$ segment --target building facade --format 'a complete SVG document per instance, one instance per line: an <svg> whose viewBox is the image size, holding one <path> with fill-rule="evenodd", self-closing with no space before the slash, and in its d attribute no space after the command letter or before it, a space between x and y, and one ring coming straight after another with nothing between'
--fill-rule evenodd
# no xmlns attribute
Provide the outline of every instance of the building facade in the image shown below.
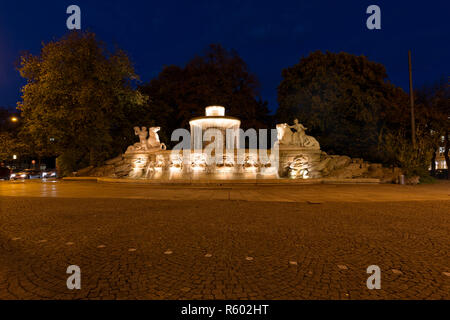
<svg viewBox="0 0 450 320"><path fill-rule="evenodd" d="M436 154L435 164L436 166L436 170L443 170L448 169L447 164L445 158L445 149L444 145L445 141L445 137L443 135L441 138L441 145L438 150Z"/></svg>

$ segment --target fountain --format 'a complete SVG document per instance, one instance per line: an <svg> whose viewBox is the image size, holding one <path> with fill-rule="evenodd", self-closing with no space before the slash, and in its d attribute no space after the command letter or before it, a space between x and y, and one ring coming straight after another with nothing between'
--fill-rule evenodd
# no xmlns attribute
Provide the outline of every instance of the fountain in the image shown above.
<svg viewBox="0 0 450 320"><path fill-rule="evenodd" d="M210 143L217 143L223 147L221 148L226 148L226 145L233 145L239 148L239 132L241 121L237 118L225 116L225 108L221 106L210 106L205 108L205 116L195 118L190 121L191 135L191 149L198 151L205 148ZM227 137L227 130L229 135L234 141L205 141L204 137L206 132L207 137L209 132L213 135L219 130L221 137Z"/></svg>
<svg viewBox="0 0 450 320"><path fill-rule="evenodd" d="M361 159L351 159L345 156L330 156L320 150L320 145L316 139L305 134L307 129L295 118L294 125L278 124L271 134L277 136L277 141L270 148L258 147L258 137L255 130L244 131L240 128L241 120L225 115L225 108L221 106L210 106L205 108L205 116L195 118L190 121L190 130L178 129L171 138L179 137L183 140L172 150L167 150L166 145L160 141L158 134L160 127L135 127L134 130L140 141L127 148L125 154L110 160L103 166L98 168L82 170L81 175L101 177L154 180L158 182L170 181L181 182L226 180L235 181L251 180L255 181L265 179L273 180L288 179L305 180L327 178L349 179L364 177L384 179L392 182L400 172L384 168L377 164L369 164ZM245 137L249 137L249 148L245 144Z"/></svg>
<svg viewBox="0 0 450 320"><path fill-rule="evenodd" d="M246 149L241 147L241 137L240 120L234 117L226 116L224 106L210 106L205 108L205 116L194 118L190 121L189 144L189 150L166 150L165 145L159 142L159 138L157 134L159 127L149 129L149 139L145 133L146 128L135 127L135 133L141 141L128 148L124 156L125 162L131 164L131 171L126 177L136 179L153 179L174 180L179 179L200 180L205 179L209 180L278 178L277 159L270 159L271 149L260 150L255 147Z"/></svg>

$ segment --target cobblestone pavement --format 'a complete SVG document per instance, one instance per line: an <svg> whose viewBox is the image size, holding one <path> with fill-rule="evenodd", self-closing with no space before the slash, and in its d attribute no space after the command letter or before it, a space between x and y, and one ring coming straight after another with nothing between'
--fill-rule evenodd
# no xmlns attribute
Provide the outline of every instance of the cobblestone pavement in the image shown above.
<svg viewBox="0 0 450 320"><path fill-rule="evenodd" d="M30 181L0 182L0 196L33 197L86 198L116 198L162 200L229 200L291 202L320 201L346 202L399 201L446 200L450 200L450 183L446 182L430 185L407 186L380 184L373 185L360 184L320 185L284 185L280 186L268 185L254 186L250 185L216 186L156 186L141 184L81 182L71 182L51 181L42 183L38 180Z"/></svg>
<svg viewBox="0 0 450 320"><path fill-rule="evenodd" d="M269 197L263 201L261 192L251 188L241 188L238 194L254 194L256 201L226 200L185 200L181 197L176 201L144 199L144 192L167 194L159 189L138 188L139 199L130 199L133 194L129 186L115 186L113 191L106 191L111 186L92 184L90 197L81 195L80 184L72 183L73 197L69 197L70 186L61 194L60 185L49 186L55 194L39 195L32 193L37 184L21 184L22 194L7 191L11 183L0 183L0 299L450 299L450 200L411 200L404 189L392 189L392 201L369 201L375 196L387 193L383 186L314 186L318 197L310 201L306 198L281 200ZM68 265L78 265L81 269L81 290L69 291L66 286ZM377 264L381 269L381 290L368 290L366 268ZM214 190L180 189L180 194L197 199L203 191L210 197ZM445 199L450 193L447 185L422 187L421 195L433 188ZM343 201L330 201L340 189ZM127 198L116 198L114 193L121 189ZM230 194L219 188L216 194ZM27 187L32 197L25 197ZM305 194L316 195L304 188Z"/></svg>

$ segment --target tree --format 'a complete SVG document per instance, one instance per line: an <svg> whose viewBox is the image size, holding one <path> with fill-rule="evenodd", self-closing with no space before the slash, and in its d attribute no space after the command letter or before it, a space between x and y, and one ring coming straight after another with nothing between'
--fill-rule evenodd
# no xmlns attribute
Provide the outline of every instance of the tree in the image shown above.
<svg viewBox="0 0 450 320"><path fill-rule="evenodd" d="M27 149L23 142L20 138L18 134L21 126L21 122L17 113L11 111L7 108L0 107L0 162L7 161L11 160L14 154L20 154L21 156L29 154ZM14 117L17 121L12 121Z"/></svg>
<svg viewBox="0 0 450 320"><path fill-rule="evenodd" d="M255 76L251 74L242 58L234 51L228 51L219 45L211 45L203 55L194 57L183 67L173 66L166 66L156 78L140 88L141 92L150 97L148 107L158 125L162 127L161 136L164 141L169 142L173 130L180 128L189 128L189 120L194 117L204 115L204 107L212 105L221 105L226 107L227 115L238 117L242 120L242 128L267 128L270 119L268 113L267 103L262 101L258 92L259 85Z"/></svg>
<svg viewBox="0 0 450 320"><path fill-rule="evenodd" d="M419 110L418 121L424 124L429 130L428 130L432 144L433 151L433 156L431 160L432 174L433 176L435 173L435 166L436 154L440 148L444 148L444 155L448 169L450 166L450 159L449 152L450 144L449 140L450 128L450 86L448 80L442 77L439 81L431 85L422 86L415 94L417 98ZM450 179L450 170L448 170L448 179Z"/></svg>
<svg viewBox="0 0 450 320"><path fill-rule="evenodd" d="M79 32L73 31L59 40L44 44L39 55L25 54L21 57L18 69L28 83L22 88L22 100L17 105L22 113L23 125L22 135L30 139L38 155L56 155L61 157L68 172L76 170L83 166L100 164L104 160L114 154L120 152L135 139L129 132L135 122L146 115L143 105L145 98L132 87L138 78L128 57L123 51L109 52L103 43L97 40L95 34L88 32Z"/></svg>
<svg viewBox="0 0 450 320"><path fill-rule="evenodd" d="M403 169L405 176L410 177L416 176L423 177L429 176L428 170L430 162L433 156L434 151L432 138L430 135L429 130L424 130L421 128L417 128L416 133L416 148L412 147L411 137L409 134L405 134L405 130L401 128L387 133L383 137L383 141L382 141L384 152L389 162Z"/></svg>
<svg viewBox="0 0 450 320"><path fill-rule="evenodd" d="M386 81L387 75L383 65L369 61L365 56L357 56L346 53L324 53L317 51L302 59L295 66L282 70L283 79L278 88L278 98L279 106L276 116L278 121L287 122L297 118L306 125L317 138L326 152L344 154L354 157L360 157L373 161L383 161L380 151L380 140L383 134L393 123L404 121L404 112L400 116L398 111L407 107L407 96L405 92Z"/></svg>
<svg viewBox="0 0 450 320"><path fill-rule="evenodd" d="M12 134L7 132L0 132L0 162L6 161L11 159L11 158L14 153L15 144L15 140Z"/></svg>

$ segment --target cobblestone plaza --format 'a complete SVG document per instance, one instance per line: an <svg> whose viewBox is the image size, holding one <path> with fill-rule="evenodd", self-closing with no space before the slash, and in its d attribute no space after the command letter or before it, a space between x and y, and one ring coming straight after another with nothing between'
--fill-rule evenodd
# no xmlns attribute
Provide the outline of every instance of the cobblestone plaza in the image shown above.
<svg viewBox="0 0 450 320"><path fill-rule="evenodd" d="M378 185L238 186L221 187L157 186L129 184L99 184L91 182L0 182L0 299L450 299L450 206L449 183L414 186ZM369 275L366 271L369 265L378 265L381 270L381 290L369 290L365 284ZM81 270L81 290L68 290L66 268L77 264Z"/></svg>

